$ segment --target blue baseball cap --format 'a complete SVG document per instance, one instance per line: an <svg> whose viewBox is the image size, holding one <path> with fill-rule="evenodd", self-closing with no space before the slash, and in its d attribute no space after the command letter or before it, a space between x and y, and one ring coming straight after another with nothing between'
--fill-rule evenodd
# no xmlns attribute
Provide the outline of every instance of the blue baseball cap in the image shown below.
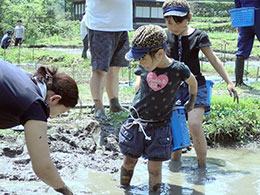
<svg viewBox="0 0 260 195"><path fill-rule="evenodd" d="M172 7L168 7L164 9L163 10L163 14L164 18L166 16L177 16L182 17L186 15L187 15L190 10L190 8L186 7L170 6Z"/></svg>
<svg viewBox="0 0 260 195"><path fill-rule="evenodd" d="M144 54L150 53L148 52L155 51L161 49L166 48L167 44L167 42L164 42L163 44L150 47L131 47L129 51L126 53L125 58L129 61L136 61L140 59L146 55Z"/></svg>

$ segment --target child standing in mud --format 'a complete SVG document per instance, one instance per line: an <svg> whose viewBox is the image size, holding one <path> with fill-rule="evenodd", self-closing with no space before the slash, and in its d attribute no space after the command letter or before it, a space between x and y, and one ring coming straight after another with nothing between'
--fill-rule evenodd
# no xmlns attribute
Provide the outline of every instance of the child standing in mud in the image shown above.
<svg viewBox="0 0 260 195"><path fill-rule="evenodd" d="M134 34L132 44L130 51L126 54L126 58L130 61L138 61L140 64L135 73L137 76L137 82L138 90L135 95L128 120L122 125L119 136L119 141L120 149L124 156L123 163L121 167L121 176L120 181L121 185L126 186L130 185L136 163L140 156L144 155L148 158L149 188L152 191L157 191L160 189L161 179L162 162L170 159L173 146L171 128L170 122L172 114L173 107L175 103L176 95L182 81L184 81L189 85L190 93L190 100L184 105L188 112L192 110L194 105L197 91L197 83L195 77L190 72L189 68L184 64L167 57L165 52L166 44L166 33L162 28L156 25L146 25L138 28Z"/></svg>
<svg viewBox="0 0 260 195"><path fill-rule="evenodd" d="M59 114L67 111L75 106L78 100L78 88L76 82L69 76L63 73L58 73L56 68L52 70L45 67L41 67L32 75L7 62L0 60L0 89L1 93L0 98L0 129L10 128L22 124L24 127L24 131L27 148L29 153L34 172L42 181L52 187L58 192L68 195L72 195L73 194L70 188L65 185L50 157L47 133L47 118L49 117L53 118Z"/></svg>
<svg viewBox="0 0 260 195"><path fill-rule="evenodd" d="M215 55L211 48L211 43L206 33L198 29L193 28L188 25L191 20L192 16L190 12L190 6L186 0L166 0L163 5L163 13L168 30L166 31L167 35L167 56L185 63L194 75L198 84L198 92L194 109L188 112L188 124L197 156L198 160L198 165L201 169L206 167L206 163L207 143L202 128L202 124L204 112L209 110L209 105L207 102L207 89L205 79L200 70L199 51L201 50L206 57L215 69L227 84L227 89L231 96L234 95L234 101L238 101L238 95L233 83L229 77L228 74L219 58ZM182 105L188 100L189 96L188 86L184 83L180 88L176 101L180 101ZM174 152L173 151L172 160L179 161L181 157L181 150L178 150Z"/></svg>

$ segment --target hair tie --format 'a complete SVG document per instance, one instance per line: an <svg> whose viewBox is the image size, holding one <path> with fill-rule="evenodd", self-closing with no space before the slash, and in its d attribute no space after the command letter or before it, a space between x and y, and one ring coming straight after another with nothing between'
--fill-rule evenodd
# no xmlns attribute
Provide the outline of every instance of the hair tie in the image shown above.
<svg viewBox="0 0 260 195"><path fill-rule="evenodd" d="M45 76L45 80L48 81L49 81L50 77L51 79L52 77L48 72Z"/></svg>

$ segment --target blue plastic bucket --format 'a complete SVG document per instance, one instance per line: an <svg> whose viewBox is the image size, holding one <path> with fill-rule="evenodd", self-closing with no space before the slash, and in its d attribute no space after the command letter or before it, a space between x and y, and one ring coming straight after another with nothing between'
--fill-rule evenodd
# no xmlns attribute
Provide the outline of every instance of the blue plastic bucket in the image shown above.
<svg viewBox="0 0 260 195"><path fill-rule="evenodd" d="M174 151L180 149L191 146L190 145L190 136L189 136L187 124L186 119L186 112L183 106L176 106L173 111L171 121L172 132L174 147L173 149Z"/></svg>
<svg viewBox="0 0 260 195"><path fill-rule="evenodd" d="M229 10L231 18L232 27L236 28L237 27L245 27L252 26L254 25L255 9L254 7L244 7L246 8L241 8L231 9Z"/></svg>
<svg viewBox="0 0 260 195"><path fill-rule="evenodd" d="M210 80L206 80L207 94L207 101L208 105L211 105L212 89L214 84L215 83ZM206 112L203 114L207 115L210 114L210 111Z"/></svg>
<svg viewBox="0 0 260 195"><path fill-rule="evenodd" d="M206 80L207 94L207 102L210 106L211 104L212 89L214 84L215 83L210 80Z"/></svg>

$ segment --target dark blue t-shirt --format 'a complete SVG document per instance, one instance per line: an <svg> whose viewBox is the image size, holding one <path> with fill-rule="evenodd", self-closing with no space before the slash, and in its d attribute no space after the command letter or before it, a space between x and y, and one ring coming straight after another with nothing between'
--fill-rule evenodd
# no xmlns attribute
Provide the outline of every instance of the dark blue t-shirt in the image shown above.
<svg viewBox="0 0 260 195"><path fill-rule="evenodd" d="M39 88L36 83L32 80L30 75L26 72L19 68L7 62L0 60L0 129L9 128L20 124L24 125L28 120L37 120L46 121L49 116L49 109L48 105L44 101L45 97L43 97Z"/></svg>
<svg viewBox="0 0 260 195"><path fill-rule="evenodd" d="M201 72L200 68L199 53L199 52L202 47L206 47L211 46L211 43L207 34L199 29L195 29L193 33L187 36L182 36L180 40L181 42L181 46L179 45L179 41L178 36L174 34L170 31L166 29L167 39L167 48L166 50L167 56L176 60L180 60L178 59L181 58L181 61L185 63L190 69L193 74L196 78L198 82L198 85L204 85L205 83L205 79ZM181 57L178 51L179 47L182 47Z"/></svg>
<svg viewBox="0 0 260 195"><path fill-rule="evenodd" d="M170 67L164 68L157 68L151 72L147 70L140 66L136 69L135 74L141 76L141 85L139 89L135 95L132 106L135 108L138 113L140 118L144 120L151 120L155 122L154 124L157 125L163 123L169 123L171 118L173 107L175 104L176 99L176 95L181 84L185 80L190 77L190 71L188 67L183 63L176 61L174 61ZM137 119L137 114L132 108L131 113ZM153 122L149 125L153 126Z"/></svg>
<svg viewBox="0 0 260 195"><path fill-rule="evenodd" d="M260 8L260 1L258 0L235 0L234 3L235 1L235 6L236 8L247 7L251 7Z"/></svg>

